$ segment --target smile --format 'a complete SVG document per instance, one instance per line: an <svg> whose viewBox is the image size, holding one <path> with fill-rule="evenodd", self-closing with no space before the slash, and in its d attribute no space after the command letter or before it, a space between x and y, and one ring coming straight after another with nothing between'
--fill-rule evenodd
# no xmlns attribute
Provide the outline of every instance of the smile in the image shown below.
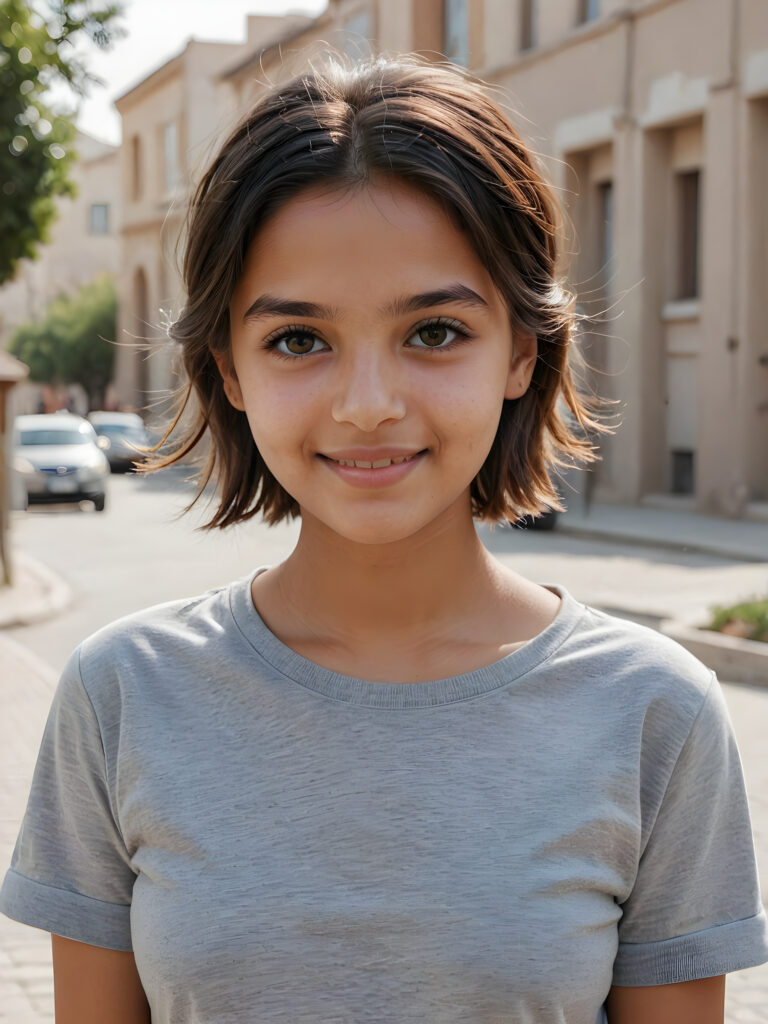
<svg viewBox="0 0 768 1024"><path fill-rule="evenodd" d="M397 483L409 475L428 453L427 448L412 453L402 452L387 454L371 452L368 458L348 456L361 456L368 454L363 451L353 451L338 453L335 457L319 453L320 459L333 473L347 484L356 488L385 488Z"/></svg>
<svg viewBox="0 0 768 1024"><path fill-rule="evenodd" d="M414 455L401 457L382 458L374 461L356 460L330 459L340 465L365 469L382 469L394 464L400 464L415 458L418 453L414 453Z"/></svg>

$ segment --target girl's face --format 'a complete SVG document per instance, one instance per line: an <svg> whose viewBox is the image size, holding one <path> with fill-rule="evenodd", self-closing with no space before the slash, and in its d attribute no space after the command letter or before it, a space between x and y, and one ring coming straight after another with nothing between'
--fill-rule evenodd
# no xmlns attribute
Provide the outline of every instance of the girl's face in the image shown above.
<svg viewBox="0 0 768 1024"><path fill-rule="evenodd" d="M378 544L402 540L454 514L470 517L469 487L491 448L505 398L519 397L527 389L537 354L533 336L513 337L505 304L470 244L438 204L403 182L383 178L365 188L342 192L311 188L284 205L263 227L248 251L244 270L230 304L231 359L218 358L229 401L247 415L254 440L274 476L300 505L305 527L314 519L350 541Z"/></svg>

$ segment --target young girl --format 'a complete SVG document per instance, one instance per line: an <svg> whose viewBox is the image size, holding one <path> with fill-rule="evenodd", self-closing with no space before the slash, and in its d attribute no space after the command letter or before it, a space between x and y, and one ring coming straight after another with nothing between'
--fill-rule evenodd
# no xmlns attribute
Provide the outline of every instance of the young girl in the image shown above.
<svg viewBox="0 0 768 1024"><path fill-rule="evenodd" d="M359 1024L524 1024L714 1024L723 1020L724 973L768 960L768 948L739 759L719 685L708 670L675 643L580 604L560 586L536 586L494 560L479 542L472 519L511 520L557 502L550 475L558 465L590 454L570 424L595 427L572 383L567 358L574 322L572 299L557 282L555 205L528 149L478 83L455 71L412 61L378 61L306 75L265 95L225 144L197 190L190 212L185 269L187 304L174 327L199 411L166 463L211 440L203 481L218 479L221 499L209 525L223 527L260 513L270 524L300 514L301 536L291 557L212 592L129 616L83 642L64 671L45 734L28 809L1 900L6 914L53 932L57 1019L62 1024Z"/></svg>

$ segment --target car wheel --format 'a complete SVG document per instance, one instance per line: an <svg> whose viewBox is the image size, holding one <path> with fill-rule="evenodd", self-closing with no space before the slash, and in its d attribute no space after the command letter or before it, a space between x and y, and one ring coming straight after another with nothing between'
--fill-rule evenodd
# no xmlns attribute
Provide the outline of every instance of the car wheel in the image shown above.
<svg viewBox="0 0 768 1024"><path fill-rule="evenodd" d="M539 516L533 518L529 528L535 531L551 531L555 529L558 517L558 511L550 509Z"/></svg>
<svg viewBox="0 0 768 1024"><path fill-rule="evenodd" d="M536 531L551 531L555 529L558 517L558 511L549 509L538 516L526 515L515 521L510 521L510 525L518 529L524 529Z"/></svg>
<svg viewBox="0 0 768 1024"><path fill-rule="evenodd" d="M95 496L93 499L95 511L99 512L103 512L105 509L106 495L102 493L102 494Z"/></svg>

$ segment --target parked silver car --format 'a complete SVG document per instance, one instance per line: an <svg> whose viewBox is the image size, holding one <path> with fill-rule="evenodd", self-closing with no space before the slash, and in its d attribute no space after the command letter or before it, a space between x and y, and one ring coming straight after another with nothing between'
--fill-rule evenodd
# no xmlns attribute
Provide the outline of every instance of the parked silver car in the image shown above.
<svg viewBox="0 0 768 1024"><path fill-rule="evenodd" d="M97 442L97 436L91 424L79 416L63 413L17 416L14 425L14 449L13 466L24 485L28 502L78 502L85 499L93 501L97 511L103 511L105 507L107 482L110 470L107 459Z"/></svg>
<svg viewBox="0 0 768 1024"><path fill-rule="evenodd" d="M151 444L151 439L140 416L133 413L109 412L98 411L89 414L88 419L95 429L102 447L113 471L124 471L133 470L135 461L141 461L144 455L139 449L147 447Z"/></svg>

